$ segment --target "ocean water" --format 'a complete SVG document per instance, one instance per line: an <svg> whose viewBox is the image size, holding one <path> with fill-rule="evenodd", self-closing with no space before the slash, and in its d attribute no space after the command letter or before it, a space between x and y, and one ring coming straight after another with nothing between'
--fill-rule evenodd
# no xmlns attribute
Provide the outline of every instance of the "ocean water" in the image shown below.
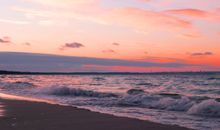
<svg viewBox="0 0 220 130"><path fill-rule="evenodd" d="M21 75L0 75L0 92L20 96L25 96L40 99L53 101L57 103L74 106L104 113L112 114L118 116L123 116L156 122L164 124L173 124L195 129L200 130L220 130L220 73L196 73L192 74L182 73L178 73L174 74L154 74L116 75L107 74L99 75Z"/></svg>
<svg viewBox="0 0 220 130"><path fill-rule="evenodd" d="M0 117L4 116L4 109L2 103L0 101Z"/></svg>

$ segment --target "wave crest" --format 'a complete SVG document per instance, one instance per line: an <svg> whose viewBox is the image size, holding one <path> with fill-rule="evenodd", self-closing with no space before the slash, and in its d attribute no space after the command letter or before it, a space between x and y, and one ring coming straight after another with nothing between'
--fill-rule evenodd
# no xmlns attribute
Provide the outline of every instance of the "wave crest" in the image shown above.
<svg viewBox="0 0 220 130"><path fill-rule="evenodd" d="M176 99L169 97L164 97L160 95L151 94L145 93L139 93L141 94L130 95L124 96L120 101L119 99L118 105L123 106L135 106L144 107L152 109L168 110L171 111L185 111L189 109L194 103L195 102L191 101L188 97L183 97Z"/></svg>
<svg viewBox="0 0 220 130"><path fill-rule="evenodd" d="M220 117L220 103L214 100L214 99L211 99L203 101L201 103L193 105L187 112L188 114L202 116L216 117Z"/></svg>
<svg viewBox="0 0 220 130"><path fill-rule="evenodd" d="M49 90L49 94L60 96L74 96L89 97L95 97L99 98L112 97L117 97L117 95L112 93L106 93L93 91L80 89L78 88L71 88L63 86L64 87L51 87L47 90Z"/></svg>
<svg viewBox="0 0 220 130"><path fill-rule="evenodd" d="M23 88L21 89L27 88L31 88L36 86L32 83L26 82L17 81L15 82L9 83L11 82L7 83L2 83L3 85L2 84L2 89L18 89Z"/></svg>

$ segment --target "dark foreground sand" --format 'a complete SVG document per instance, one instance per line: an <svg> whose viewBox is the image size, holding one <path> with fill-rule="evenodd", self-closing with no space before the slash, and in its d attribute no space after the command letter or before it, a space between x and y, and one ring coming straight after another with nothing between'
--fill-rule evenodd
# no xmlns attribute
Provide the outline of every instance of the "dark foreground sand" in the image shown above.
<svg viewBox="0 0 220 130"><path fill-rule="evenodd" d="M5 106L6 112L4 117L0 117L0 130L189 130L189 129L176 126L163 125L146 121L142 121L134 119L124 118L117 117L105 114L95 113L97 112L91 112L87 110L79 109L72 107L55 105L44 103L25 101L10 100L0 99L0 100Z"/></svg>

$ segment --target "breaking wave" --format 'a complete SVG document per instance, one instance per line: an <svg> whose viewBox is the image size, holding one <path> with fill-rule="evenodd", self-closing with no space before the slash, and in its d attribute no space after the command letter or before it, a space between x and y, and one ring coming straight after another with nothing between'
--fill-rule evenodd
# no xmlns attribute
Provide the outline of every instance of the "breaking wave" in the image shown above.
<svg viewBox="0 0 220 130"><path fill-rule="evenodd" d="M47 88L47 93L52 95L61 96L74 96L89 97L95 97L99 98L112 97L117 97L117 95L112 93L106 93L93 91L80 89L78 88L71 88L64 86L60 86L62 87L51 87Z"/></svg>
<svg viewBox="0 0 220 130"><path fill-rule="evenodd" d="M217 102L217 101L213 99L209 99L209 100L202 101L201 103L193 105L187 112L188 114L202 116L216 117L220 117L220 102Z"/></svg>
<svg viewBox="0 0 220 130"><path fill-rule="evenodd" d="M119 100L118 104L122 106L133 106L144 107L152 109L168 110L171 111L185 111L189 109L194 103L195 102L191 101L188 97L182 97L178 99L173 98L169 97L164 97L160 95L145 93L139 93L141 94L137 94L127 95L123 97L123 98ZM139 92L137 90L133 92Z"/></svg>
<svg viewBox="0 0 220 130"><path fill-rule="evenodd" d="M152 109L166 110L169 111L182 111L187 113L187 114L199 116L219 117L220 117L220 103L219 101L215 99L205 98L199 97L201 98L195 97L197 98L183 96L176 94L166 94L168 93L155 94L145 93L143 90L139 89L131 89L127 91L127 95L123 96L118 102L118 105L121 106L140 107Z"/></svg>
<svg viewBox="0 0 220 130"><path fill-rule="evenodd" d="M1 85L1 89L19 89L23 88L21 89L28 88L32 88L36 86L32 83L26 82L15 81L17 82L11 82L13 83L8 82L4 83L0 83L3 85Z"/></svg>
<svg viewBox="0 0 220 130"><path fill-rule="evenodd" d="M127 116L135 118L153 121L160 123L171 124L175 124L199 130L219 130L220 126L220 93L219 88L220 80L220 75L184 75L179 75L125 75L121 76L97 75L80 76L70 75L59 76L55 75L43 76L28 75L16 76L0 75L0 92L4 93L24 96L42 99L51 100L61 104L85 108L92 110L122 116Z"/></svg>

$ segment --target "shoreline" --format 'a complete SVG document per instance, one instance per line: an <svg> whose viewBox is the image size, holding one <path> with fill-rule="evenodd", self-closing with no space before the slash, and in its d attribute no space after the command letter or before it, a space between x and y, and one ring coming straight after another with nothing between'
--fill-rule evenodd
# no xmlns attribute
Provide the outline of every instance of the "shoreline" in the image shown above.
<svg viewBox="0 0 220 130"><path fill-rule="evenodd" d="M109 130L191 130L193 129L184 128L179 126L173 125L165 125L157 123L124 117L119 117L107 114L97 113L99 112L94 112L84 109L77 108L69 106L63 106L55 104L51 104L43 102L28 101L24 100L6 99L0 97L0 101L4 107L4 116L0 118L0 129L5 130L74 130L72 129L81 130L104 130L102 129Z"/></svg>

